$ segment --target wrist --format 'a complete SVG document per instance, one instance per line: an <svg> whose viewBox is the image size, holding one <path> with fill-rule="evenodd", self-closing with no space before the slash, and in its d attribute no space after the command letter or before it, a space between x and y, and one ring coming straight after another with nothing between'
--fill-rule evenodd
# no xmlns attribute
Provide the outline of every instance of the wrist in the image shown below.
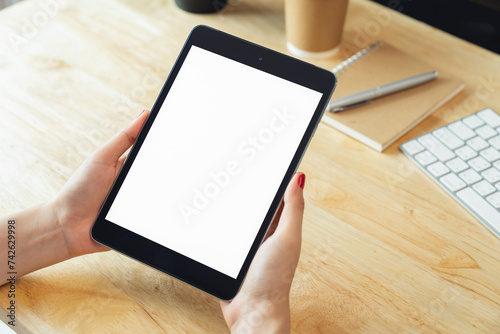
<svg viewBox="0 0 500 334"><path fill-rule="evenodd" d="M235 334L242 333L290 333L290 314L289 301L287 300L274 301L266 300L248 305L247 309L243 311L231 328L231 333Z"/></svg>
<svg viewBox="0 0 500 334"><path fill-rule="evenodd" d="M8 222L11 221L15 232L15 259L17 276L21 276L44 267L66 260L69 256L63 235L57 222L57 218L52 203L46 203L15 214L8 217L4 217L0 223L1 228L6 230ZM0 247L7 247L7 242L3 243Z"/></svg>
<svg viewBox="0 0 500 334"><path fill-rule="evenodd" d="M20 214L20 223L23 224L24 232L25 237L20 242L20 246L23 251L22 256L27 263L32 264L26 257L37 261L31 265L32 271L46 267L51 265L71 258L63 231L59 222L55 207L53 202L48 202L34 208L35 212L30 212L26 215Z"/></svg>
<svg viewBox="0 0 500 334"><path fill-rule="evenodd" d="M70 246L65 230L64 231L63 218L60 214L61 212L58 200L53 200L44 204L42 210L45 214L46 219L44 219L43 225L45 225L45 230L40 232L40 234L44 232L54 238L51 246L57 246L59 250L60 255L62 255L63 260L61 261L74 257L69 246Z"/></svg>

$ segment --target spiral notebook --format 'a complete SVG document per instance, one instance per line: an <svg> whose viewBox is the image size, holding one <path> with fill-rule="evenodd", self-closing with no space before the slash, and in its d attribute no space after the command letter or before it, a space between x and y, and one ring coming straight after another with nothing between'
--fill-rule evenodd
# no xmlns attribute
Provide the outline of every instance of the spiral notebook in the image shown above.
<svg viewBox="0 0 500 334"><path fill-rule="evenodd" d="M381 152L428 116L455 96L465 88L462 81L430 65L420 61L384 42L379 41L360 51L333 69L338 79L338 84L332 99L336 99L382 85L420 74L436 70L439 74L437 79L419 86L374 100L366 105L336 113L326 111L322 119L323 122L356 139L374 149Z"/></svg>

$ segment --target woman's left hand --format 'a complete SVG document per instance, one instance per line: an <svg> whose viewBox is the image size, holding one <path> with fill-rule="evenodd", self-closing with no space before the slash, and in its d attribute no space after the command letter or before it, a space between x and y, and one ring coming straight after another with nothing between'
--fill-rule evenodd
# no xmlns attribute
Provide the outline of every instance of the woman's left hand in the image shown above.
<svg viewBox="0 0 500 334"><path fill-rule="evenodd" d="M126 152L134 143L150 112L145 110L125 128L89 156L65 185L60 193L52 203L57 220L65 240L69 257L73 257L95 252L108 250L108 248L97 243L90 237L90 230L108 193L116 178L127 156Z"/></svg>

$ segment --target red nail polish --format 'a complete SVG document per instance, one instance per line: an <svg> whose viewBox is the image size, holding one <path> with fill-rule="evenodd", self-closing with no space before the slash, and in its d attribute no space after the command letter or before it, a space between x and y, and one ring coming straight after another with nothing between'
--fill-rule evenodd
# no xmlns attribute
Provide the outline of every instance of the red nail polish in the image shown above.
<svg viewBox="0 0 500 334"><path fill-rule="evenodd" d="M136 119L140 117L146 110L145 109L143 110L142 111L136 118Z"/></svg>
<svg viewBox="0 0 500 334"><path fill-rule="evenodd" d="M301 189L304 189L305 183L305 174L301 173L300 173L298 177L298 184Z"/></svg>

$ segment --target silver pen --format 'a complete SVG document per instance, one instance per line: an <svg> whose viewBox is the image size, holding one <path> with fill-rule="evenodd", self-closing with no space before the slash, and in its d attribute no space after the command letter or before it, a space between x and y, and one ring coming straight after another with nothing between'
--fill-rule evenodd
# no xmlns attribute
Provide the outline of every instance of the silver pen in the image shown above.
<svg viewBox="0 0 500 334"><path fill-rule="evenodd" d="M430 81L436 79L439 74L435 71L425 73L380 86L357 93L332 101L328 105L327 110L331 112L337 112L366 104L370 102L374 99L404 90L417 86Z"/></svg>

